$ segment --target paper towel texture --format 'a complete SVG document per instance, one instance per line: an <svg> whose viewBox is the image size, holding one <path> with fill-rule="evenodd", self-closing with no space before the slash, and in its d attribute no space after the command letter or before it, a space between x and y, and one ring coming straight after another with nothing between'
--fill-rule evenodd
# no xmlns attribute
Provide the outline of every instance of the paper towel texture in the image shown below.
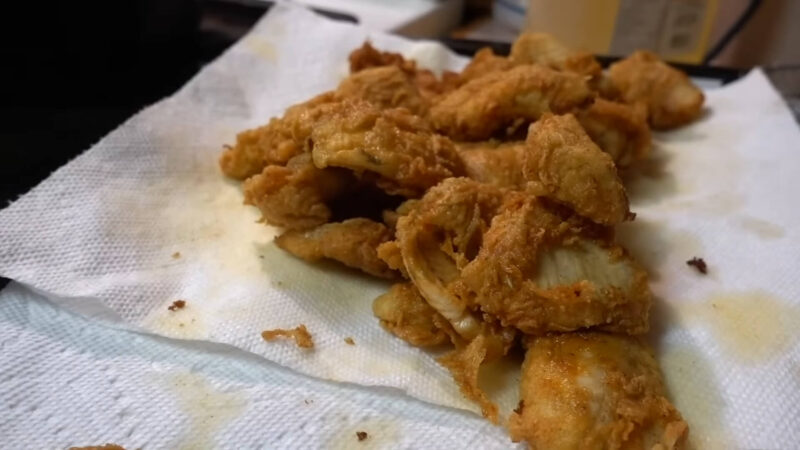
<svg viewBox="0 0 800 450"><path fill-rule="evenodd" d="M301 8L278 5L252 32L170 98L141 112L1 213L0 274L36 288L61 305L85 314L117 320L117 326L131 327L170 337L228 343L310 376L351 383L396 387L424 401L476 411L430 354L408 346L382 330L371 313L371 300L385 290L388 284L333 265L309 265L282 252L271 243L276 230L258 223L255 209L243 205L239 184L224 178L215 164L223 144L232 142L237 131L264 123L292 104L334 87L346 73L346 55L369 37L376 46L420 58L424 65L459 69L465 62L433 44L416 43L325 20ZM637 221L619 227L620 238L651 272L656 302L652 337L673 398L692 428L692 439L702 446L785 447L800 440L800 349L796 343L800 326L800 291L797 287L800 219L796 196L800 191L800 133L785 105L759 70L737 82L707 93L708 111L700 121L674 132L656 135L652 160L627 180ZM268 328L292 328L304 322L314 337L316 349L304 352L289 342L263 343L259 333ZM515 404L518 376L512 371L494 389L504 405ZM697 255L709 263L709 275L701 276L684 262ZM183 310L171 312L166 307L179 298L188 302ZM343 342L352 336L355 347Z"/></svg>
<svg viewBox="0 0 800 450"><path fill-rule="evenodd" d="M13 281L0 295L0 449L60 449L113 442L130 449L273 449L288 448L363 449L462 448L500 449L511 448L505 431L470 413L432 405L409 398L397 390L328 382L305 376L229 346L166 339L128 331L115 330L65 311ZM368 439L358 443L356 431L368 432Z"/></svg>

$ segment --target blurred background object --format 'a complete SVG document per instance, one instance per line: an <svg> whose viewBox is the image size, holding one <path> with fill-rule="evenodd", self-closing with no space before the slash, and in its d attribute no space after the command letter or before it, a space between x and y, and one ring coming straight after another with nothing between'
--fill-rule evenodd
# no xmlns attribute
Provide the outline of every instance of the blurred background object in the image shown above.
<svg viewBox="0 0 800 450"><path fill-rule="evenodd" d="M596 54L616 56L625 56L638 49L650 49L666 59L679 62L700 63L705 55L719 0L562 0L555 2L544 0L529 0L526 19L526 29L551 33L571 47L584 49Z"/></svg>
<svg viewBox="0 0 800 450"><path fill-rule="evenodd" d="M429 38L433 39L447 36L450 31L460 24L464 7L464 0L295 0L295 2L321 10L342 12L355 17L359 23L373 30L394 33L413 38Z"/></svg>
<svg viewBox="0 0 800 450"><path fill-rule="evenodd" d="M4 26L0 30L0 56L3 66L0 88L0 134L4 148L0 174L0 203L13 200L147 105L173 93L206 64L246 33L272 3L265 0L87 0L79 2L18 2L6 12ZM708 61L714 65L746 69L761 64L795 110L800 111L800 11L799 0L317 0L296 0L333 19L358 23L372 30L396 33L410 37L440 39L462 54L470 54L490 40L501 55L524 27L551 32L569 44L604 54L624 53L639 46L663 51L677 60Z"/></svg>

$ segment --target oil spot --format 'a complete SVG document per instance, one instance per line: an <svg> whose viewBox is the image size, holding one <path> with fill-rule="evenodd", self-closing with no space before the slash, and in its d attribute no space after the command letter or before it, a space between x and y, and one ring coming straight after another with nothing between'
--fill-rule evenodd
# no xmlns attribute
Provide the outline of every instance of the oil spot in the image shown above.
<svg viewBox="0 0 800 450"><path fill-rule="evenodd" d="M687 305L682 313L686 320L693 320L704 326L708 326L715 334L719 343L727 352L746 364L755 364L766 361L781 354L791 346L800 334L800 311L797 307L785 303L762 291L738 293L725 293L713 295L704 303Z"/></svg>
<svg viewBox="0 0 800 450"><path fill-rule="evenodd" d="M741 193L730 191L718 192L692 199L683 199L672 201L665 203L665 207L669 210L690 210L708 216L727 216L741 209L745 204L745 199Z"/></svg>
<svg viewBox="0 0 800 450"><path fill-rule="evenodd" d="M705 449L710 448L730 448L722 417L726 403L718 388L711 367L698 350L688 345L677 345L666 349L659 357L669 396L690 427L689 438L689 448Z"/></svg>
<svg viewBox="0 0 800 450"><path fill-rule="evenodd" d="M257 35L253 35L246 39L245 44L247 48L260 57L270 62L275 62L277 59L277 51L274 45L262 37Z"/></svg>
<svg viewBox="0 0 800 450"><path fill-rule="evenodd" d="M781 227L765 220L750 216L742 216L738 218L737 222L742 229L751 232L760 237L766 239L777 239L782 238L785 234L785 230Z"/></svg>
<svg viewBox="0 0 800 450"><path fill-rule="evenodd" d="M165 381L167 389L175 394L179 407L189 420L189 429L176 447L187 450L202 449L214 447L214 435L242 413L247 405L246 397L242 393L218 391L202 376L189 372L169 376Z"/></svg>
<svg viewBox="0 0 800 450"><path fill-rule="evenodd" d="M167 300L164 307L155 307L144 320L141 326L154 332L168 337L182 339L199 339L206 338L209 333L208 327L204 318L202 311L192 305L186 304L181 308L168 309L174 305L174 302Z"/></svg>
<svg viewBox="0 0 800 450"><path fill-rule="evenodd" d="M260 262L263 270L275 285L286 290L287 295L298 298L304 306L315 309L319 306L318 312L323 315L329 315L331 307L352 308L369 308L373 299L387 290L389 283L375 278L331 261L323 261L312 264L295 257L278 248L273 242L263 244L255 244L255 252L265 258L256 260ZM308 302L303 299L312 300L326 299L324 306L315 301Z"/></svg>

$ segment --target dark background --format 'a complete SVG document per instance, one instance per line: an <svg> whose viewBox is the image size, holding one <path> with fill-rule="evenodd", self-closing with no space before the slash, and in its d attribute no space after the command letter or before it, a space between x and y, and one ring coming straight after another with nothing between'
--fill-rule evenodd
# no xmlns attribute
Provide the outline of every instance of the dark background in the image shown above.
<svg viewBox="0 0 800 450"><path fill-rule="evenodd" d="M54 170L86 149L137 111L175 91L204 65L231 44L257 20L266 9L238 6L219 8L220 2L193 0L158 0L114 1L62 2L55 4L31 2L4 11L0 35L0 59L3 63L0 91L0 132L3 159L0 163L0 201L3 206L28 190Z"/></svg>
<svg viewBox="0 0 800 450"><path fill-rule="evenodd" d="M174 92L201 68L242 36L269 9L267 4L254 0L90 0L54 3L20 2L4 9L0 29L0 60L4 65L0 71L0 135L3 159L0 163L0 208L27 191L56 169L89 147L136 112ZM457 52L470 55L483 45L491 44L497 53L507 54L509 44L444 39L444 43ZM739 71L696 66L682 68L692 75L709 76L729 82L739 76ZM339 20L357 21L355 17L329 12L319 12ZM487 11L468 7L463 20ZM614 59L599 57L606 65Z"/></svg>

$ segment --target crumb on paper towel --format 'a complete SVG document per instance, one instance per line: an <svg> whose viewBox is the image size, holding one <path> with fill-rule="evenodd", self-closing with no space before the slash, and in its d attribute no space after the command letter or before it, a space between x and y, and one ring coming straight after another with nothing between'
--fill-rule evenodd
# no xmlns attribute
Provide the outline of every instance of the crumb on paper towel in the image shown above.
<svg viewBox="0 0 800 450"><path fill-rule="evenodd" d="M694 257L687 261L686 264L693 267L702 274L707 274L707 266L703 258Z"/></svg>
<svg viewBox="0 0 800 450"><path fill-rule="evenodd" d="M125 450L125 448L119 445L111 443L107 443L107 444L99 446L74 447L70 447L69 450Z"/></svg>
<svg viewBox="0 0 800 450"><path fill-rule="evenodd" d="M186 305L186 301L184 300L175 300L167 309L171 311L175 311L179 309L183 309Z"/></svg>
<svg viewBox="0 0 800 450"><path fill-rule="evenodd" d="M181 257L181 253L177 251L170 256L174 259L179 259Z"/></svg>
<svg viewBox="0 0 800 450"><path fill-rule="evenodd" d="M351 345L351 346L355 345L355 343L352 337L346 337L344 340L346 344Z"/></svg>
<svg viewBox="0 0 800 450"><path fill-rule="evenodd" d="M273 341L280 337L292 338L298 347L305 348L313 348L314 346L313 340L311 335L304 324L302 324L293 329L280 329L266 330L262 332L262 338L266 341Z"/></svg>
<svg viewBox="0 0 800 450"><path fill-rule="evenodd" d="M363 431L358 431L355 433L359 442L366 440L369 436L367 432Z"/></svg>

